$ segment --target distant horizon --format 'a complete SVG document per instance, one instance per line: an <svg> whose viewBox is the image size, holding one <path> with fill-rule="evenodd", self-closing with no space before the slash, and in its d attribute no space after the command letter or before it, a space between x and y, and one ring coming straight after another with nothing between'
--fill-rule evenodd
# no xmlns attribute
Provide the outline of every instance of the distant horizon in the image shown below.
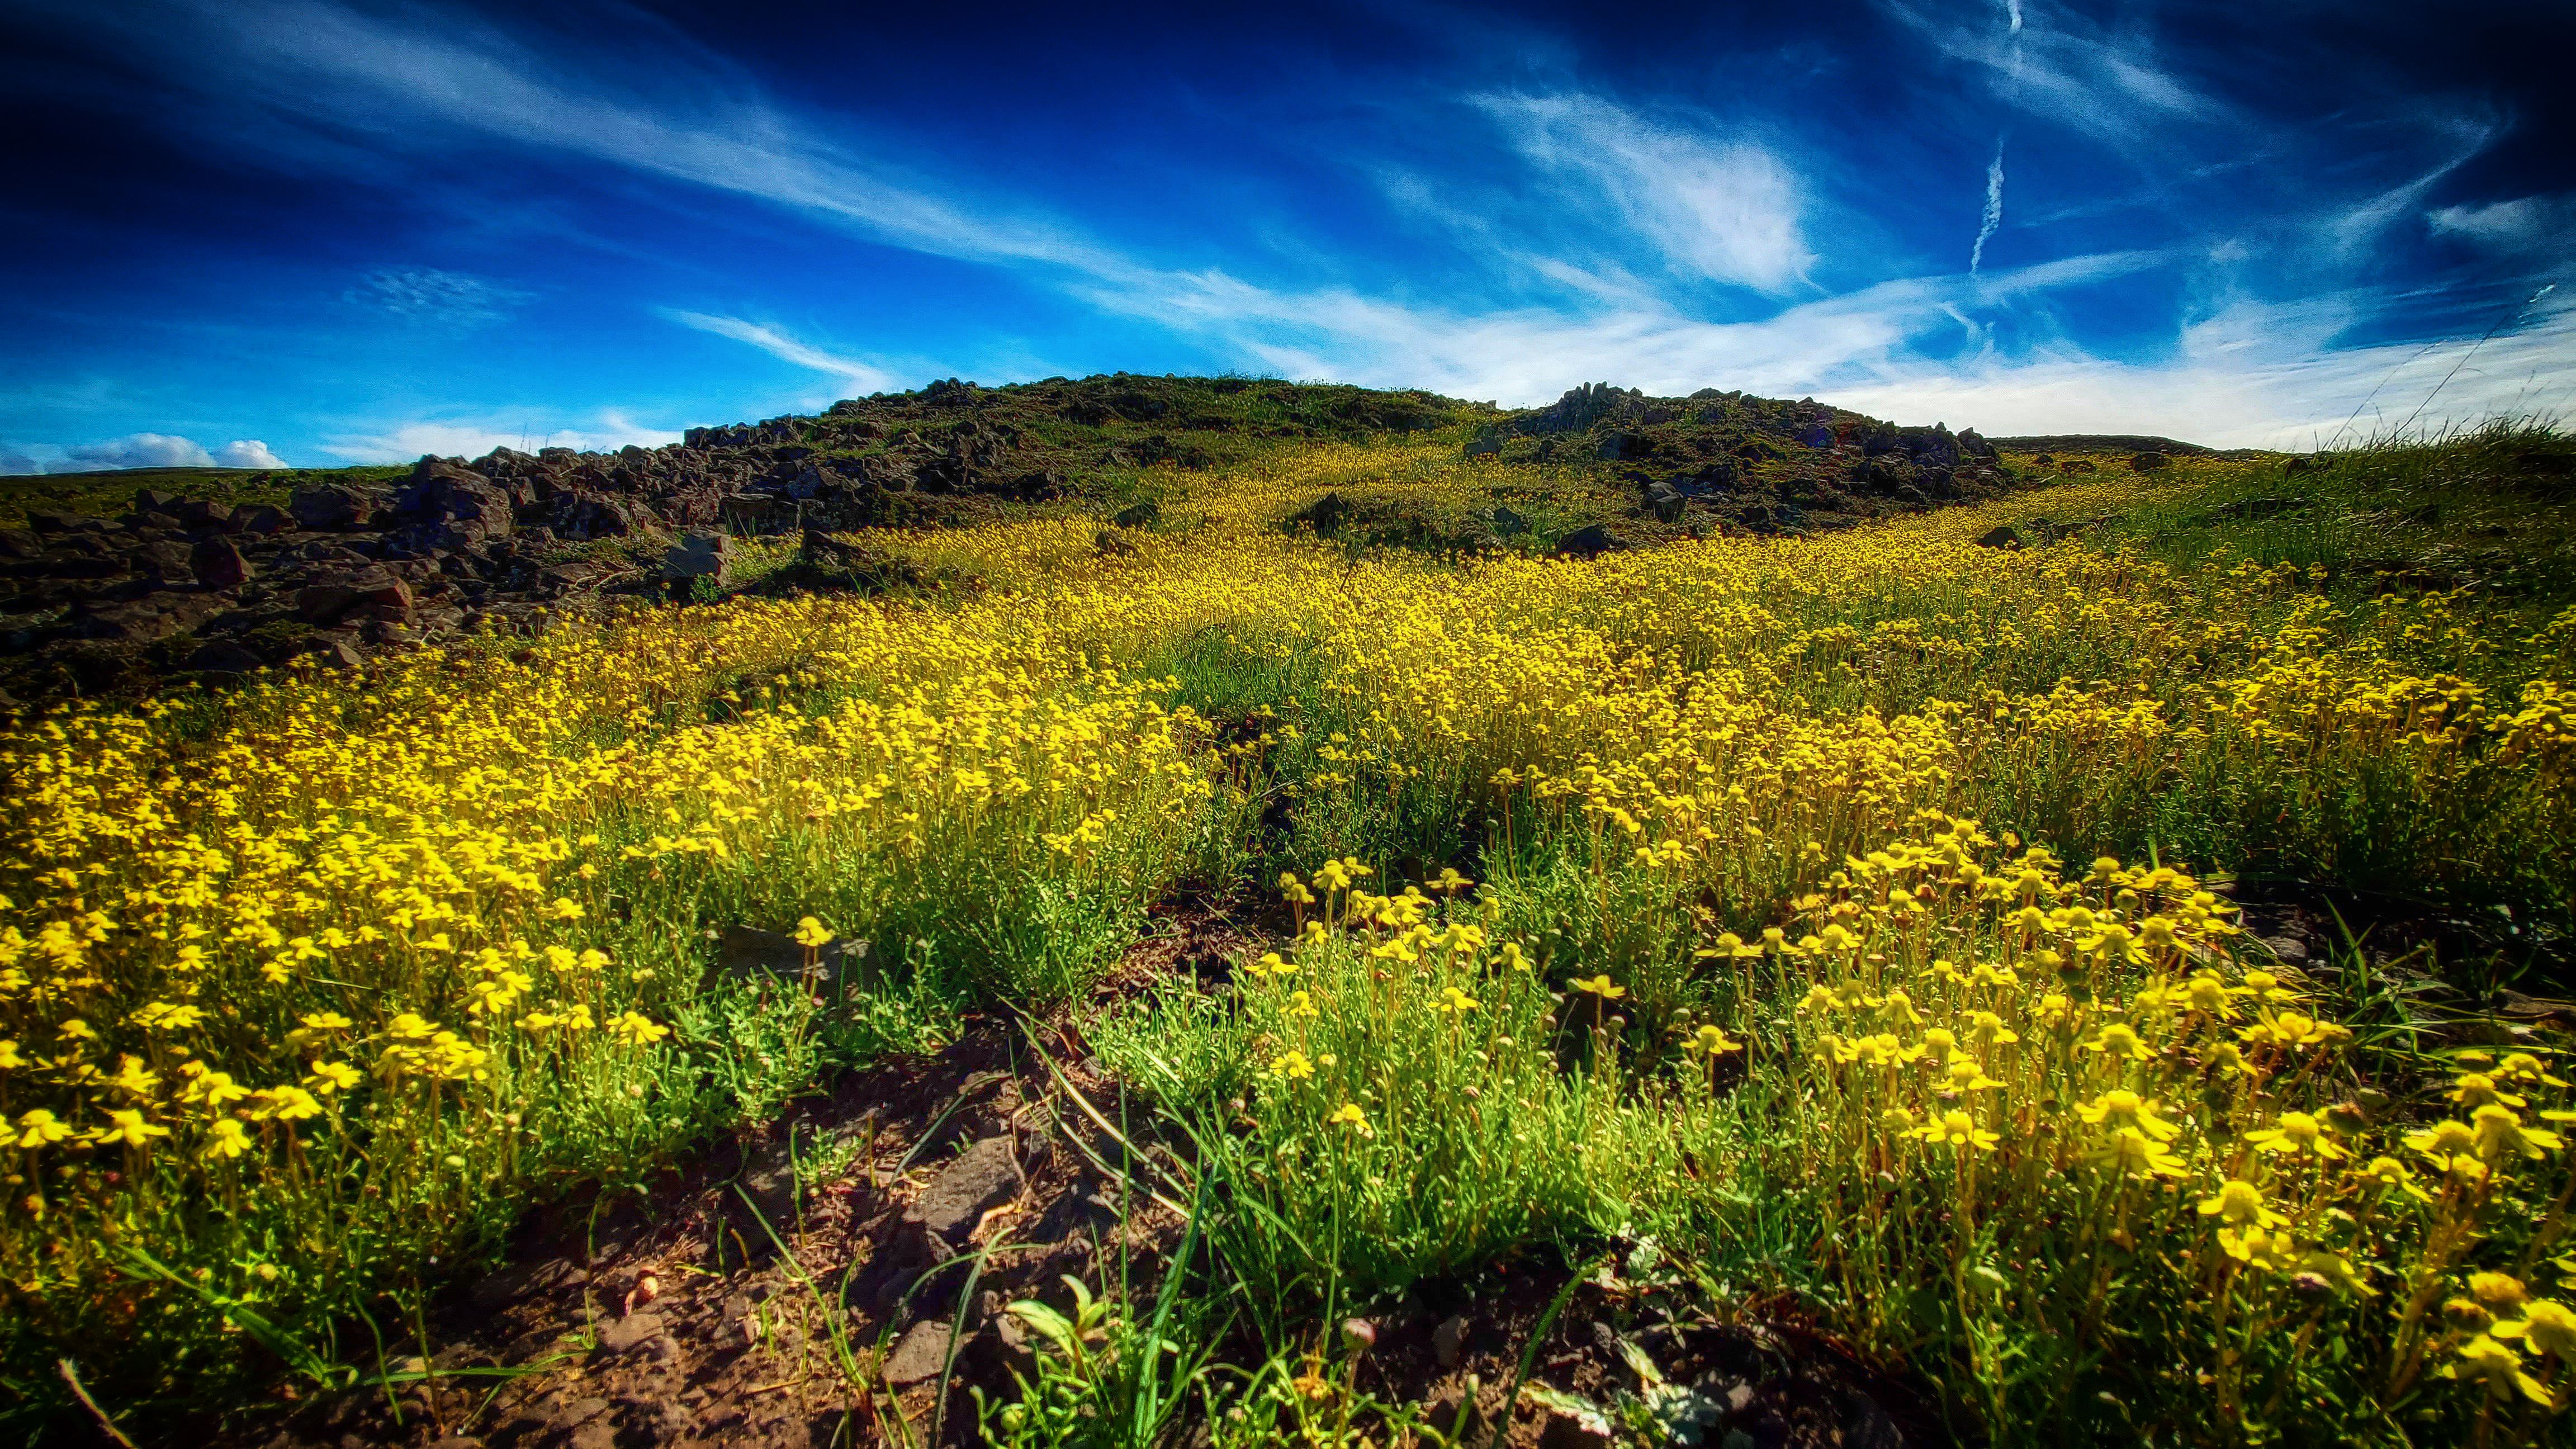
<svg viewBox="0 0 2576 1449"><path fill-rule="evenodd" d="M960 375L999 385L1056 375L1259 372L1532 406L1602 378L1665 396L1713 386L1996 434L2141 433L2303 452L2332 437L2565 412L2576 397L2576 102L2554 68L2576 38L2576 10L2526 1L2449 14L2399 6L1877 0L1783 15L1761 7L1641 7L1612 20L1565 5L1316 7L1291 16L1143 6L944 15L616 0L501 6L467 0L26 0L0 19L7 113L24 173L0 200L0 474L185 466L328 467L551 445L611 448Z"/></svg>

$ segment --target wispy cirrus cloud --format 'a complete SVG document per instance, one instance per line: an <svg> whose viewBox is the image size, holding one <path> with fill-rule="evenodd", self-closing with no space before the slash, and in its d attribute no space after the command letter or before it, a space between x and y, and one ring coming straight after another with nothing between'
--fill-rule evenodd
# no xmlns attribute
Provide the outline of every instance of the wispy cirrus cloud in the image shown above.
<svg viewBox="0 0 2576 1449"><path fill-rule="evenodd" d="M1660 124L1597 96L1580 93L1474 96L1474 103L1494 118L1526 161L1567 189L1571 205L1580 211L1607 208L1667 264L1685 273L1779 295L1803 282L1815 258L1804 238L1802 185L1792 168L1770 149L1746 137L1718 135L1710 128Z"/></svg>
<svg viewBox="0 0 2576 1449"><path fill-rule="evenodd" d="M463 328L496 324L534 298L535 293L477 276L432 267L386 267L367 273L344 295L347 301L378 309L414 322Z"/></svg>
<svg viewBox="0 0 2576 1449"><path fill-rule="evenodd" d="M750 345L779 359L813 371L844 384L851 394L870 394L900 387L902 380L894 371L876 362L835 353L803 341L775 327L738 318L675 308L657 308L661 316L687 327Z"/></svg>
<svg viewBox="0 0 2576 1449"><path fill-rule="evenodd" d="M2173 75L2158 56L2147 33L2133 27L2114 31L2069 6L2027 7L2018 0L2007 7L2005 27L1996 27L1992 5L1931 6L1910 0L1885 0L1884 10L1948 56L1974 64L1993 95L2019 110L2078 130L2094 140L2133 155L2149 143L2156 127L2178 123L2221 127L2237 121L2233 108Z"/></svg>
<svg viewBox="0 0 2576 1449"><path fill-rule="evenodd" d="M1297 375L1422 386L1530 404L1603 376L1663 391L1714 384L1940 409L1992 426L2022 403L2044 398L2081 416L2120 412L2138 398L2192 403L2213 441L2244 440L2256 426L2204 398L2262 397L2274 425L2302 426L2354 401L2342 364L2306 367L2268 348L2292 340L2384 371L2390 360L2231 293L2250 247L2215 219L2204 236L2179 208L2165 208L2150 251L2069 245L2055 262L1989 269L2002 224L2003 150L1986 167L1983 210L1946 212L1938 227L1978 217L1966 270L1932 273L1925 255L1957 255L1940 231L1921 248L1853 226L1851 177L1834 195L1801 169L1801 143L1778 133L1559 76L1514 89L1465 86L1410 102L1402 121L1451 126L1443 145L1482 151L1456 175L1355 158L1398 203L1440 220L1455 245L1391 265L1289 235L1266 253L1227 252L1205 236L1115 225L1035 204L883 142L840 114L779 99L719 56L659 31L654 50L548 46L446 10L359 10L332 0L173 0L171 27L109 18L208 105L254 105L280 122L381 153L442 157L464 146L576 159L657 194L753 202L841 237L994 269L1010 286L1070 303L1076 327L1136 323L1122 331ZM2044 143L2069 133L2114 147L2139 165L2146 187L2118 204L2141 211L2160 189L2247 164L2242 136L2215 160L2210 135L2245 129L2245 117L2181 76L2137 27L2111 29L2060 5L1928 11L1916 0L1889 7L1915 33L1980 75L2004 104L2047 123L2014 140L2022 215L2070 217L2079 203L2047 196ZM773 321L768 307L729 300L720 310L660 309L663 318L759 350L854 392L935 376L910 346L825 344ZM2322 238L2420 213L2458 166L2438 157L2393 183L2360 166L2315 183L2241 231ZM332 435L336 456L479 450L495 442L607 441L669 436L625 421L560 409L545 429L463 410ZM2163 332L2083 342L2064 324L2064 301L2155 270L2172 275L2134 291L2185 298ZM2427 223L2446 234L2485 238L2530 230L2528 213L2437 211ZM472 293L423 273L373 287L382 306ZM2351 307L2386 308L2398 294L2327 278ZM2481 357L2457 397L2514 350Z"/></svg>

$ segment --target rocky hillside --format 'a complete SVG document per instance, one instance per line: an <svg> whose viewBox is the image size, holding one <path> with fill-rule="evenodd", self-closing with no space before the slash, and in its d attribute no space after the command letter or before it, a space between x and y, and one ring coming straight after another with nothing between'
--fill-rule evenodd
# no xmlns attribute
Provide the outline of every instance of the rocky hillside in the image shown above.
<svg viewBox="0 0 2576 1449"><path fill-rule="evenodd" d="M21 527L0 528L0 688L19 701L130 690L178 675L220 680L269 666L354 667L372 652L435 643L480 629L529 630L564 612L720 593L746 540L776 538L771 561L795 551L807 567L777 576L784 584L901 584L901 571L833 533L866 528L939 528L1054 512L1134 519L1181 478L1317 442L1446 435L1469 456L1540 465L1531 474L1581 500L1577 522L1546 542L1576 555L1705 528L1792 533L1989 495L2010 481L1976 433L1895 426L1808 400L1788 403L1709 389L1678 400L1588 384L1546 408L1514 413L1425 393L1245 379L1118 375L990 388L949 379L915 392L841 402L823 414L690 430L679 445L598 453L497 449L477 459L423 457L405 476L378 469L239 476L215 498L137 487L116 517L32 505ZM1418 546L1430 535L1409 523L1333 514L1316 531Z"/></svg>
<svg viewBox="0 0 2576 1449"><path fill-rule="evenodd" d="M1636 489L1641 510L1669 523L1694 515L1758 532L1828 527L1908 507L1920 508L1992 496L2010 482L1994 450L1972 430L1954 434L1944 425L1902 427L1806 399L1788 402L1710 388L1683 398L1657 398L1603 383L1577 387L1555 403L1484 427L1467 447L1470 454L1607 469Z"/></svg>

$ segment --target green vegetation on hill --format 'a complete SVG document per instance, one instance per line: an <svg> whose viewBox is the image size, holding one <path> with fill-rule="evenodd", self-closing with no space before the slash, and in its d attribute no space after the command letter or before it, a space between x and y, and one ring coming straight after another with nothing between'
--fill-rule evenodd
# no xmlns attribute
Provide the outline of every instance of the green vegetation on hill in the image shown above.
<svg viewBox="0 0 2576 1449"><path fill-rule="evenodd" d="M782 1133L786 1211L693 1226L528 1343L473 1342L504 1373L626 1373L649 1320L767 1359L741 1386L833 1430L1046 1444L1458 1442L1462 1428L1659 1442L1756 1424L1694 1345L1734 1333L1768 1364L1829 1357L1971 1438L2412 1444L2548 1438L2576 1389L2566 1007L2550 1001L2576 924L2576 619L2548 562L2565 534L2558 435L2528 429L2302 461L2201 456L2038 480L1967 433L1890 426L1808 404L1584 389L1539 413L1239 380L1097 379L990 391L957 384L693 442L774 498L860 512L927 497L994 500L964 525L789 534L800 557L880 584L683 602L207 691L25 711L0 738L14 813L0 841L0 1029L17 1177L0 1236L6 1386L27 1421L64 1409L60 1357L133 1423L293 1388L359 1414L406 1354L436 1378L429 1306L536 1204L619 1186L796 1110L829 1148ZM972 1115L987 1142L1040 1133L1079 1187L1015 1216L1011 1174L924 1156L950 1109L882 1152L877 1119L797 1101L843 1072L909 1070L963 1041L1012 1058L1048 1110ZM542 473L568 517L645 456L421 479L466 499ZM1476 1384L1437 1379L1423 1299L1494 1315ZM1601 1357L1541 1343L1502 1307L1577 1298ZM1227 933L1196 961L1162 934L1184 912ZM1417 1358L1370 1357L1375 1324L1419 1323ZM784 1267L746 1266L742 1242L773 1230ZM416 510L394 541L467 519Z"/></svg>

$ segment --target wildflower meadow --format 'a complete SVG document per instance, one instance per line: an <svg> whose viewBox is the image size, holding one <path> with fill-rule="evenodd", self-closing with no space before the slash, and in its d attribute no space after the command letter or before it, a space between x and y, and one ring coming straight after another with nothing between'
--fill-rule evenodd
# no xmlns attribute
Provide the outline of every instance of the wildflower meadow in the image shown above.
<svg viewBox="0 0 2576 1449"><path fill-rule="evenodd" d="M1711 1309L1788 1300L1872 1362L1927 1384L1958 1434L2001 1442L2562 1443L2576 1389L2575 1068L2560 1034L2487 1022L2497 991L2560 995L2576 898L2576 599L2372 558L2369 538L2222 505L2299 486L2323 499L2563 442L2545 432L2350 453L2289 481L2275 457L2063 478L2032 465L2008 497L1817 536L1716 534L1583 558L1347 546L1297 522L1326 493L1458 518L1544 489L1535 469L1420 439L1301 447L1169 480L1149 527L1064 515L856 540L918 565L919 588L669 604L331 674L272 671L237 689L23 710L0 731L0 836L1 1394L32 1424L75 1377L112 1414L213 1413L291 1383L358 1383L443 1289L500 1252L518 1215L631 1162L672 1160L849 1068L937 1047L970 1012L1077 1025L1107 1071L1182 1144L1169 1171L1207 1249L1174 1292L1247 1305L1209 1354L1308 1366L1295 1415L1245 1414L1238 1379L1204 1376L1180 1419L1119 1418L1104 1353L1154 1354L1110 1283L1081 1290L1124 1330L1041 1335L1040 1369L976 1423L1003 1442L1179 1442L1192 1415L1217 1442L1451 1442L1334 1378L1345 1309L1504 1259L1569 1270L1649 1242ZM1227 976L1095 992L1183 889L1272 924ZM2292 960L2244 925L2248 906L2289 899L2465 926L2392 958L2363 933ZM794 989L717 969L719 931L792 928L816 969Z"/></svg>

